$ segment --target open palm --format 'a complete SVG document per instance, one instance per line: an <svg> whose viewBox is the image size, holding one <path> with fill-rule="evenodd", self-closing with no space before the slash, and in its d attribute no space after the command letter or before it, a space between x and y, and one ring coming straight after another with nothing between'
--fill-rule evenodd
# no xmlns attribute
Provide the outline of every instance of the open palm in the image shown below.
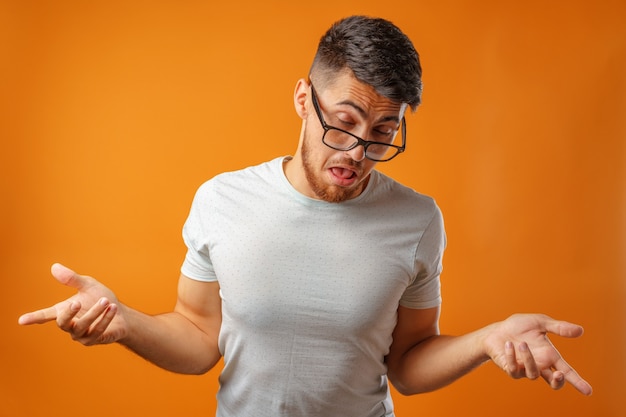
<svg viewBox="0 0 626 417"><path fill-rule="evenodd" d="M60 328L70 334L73 339L85 345L102 344L111 343L119 340L125 335L126 324L120 312L120 305L114 293L105 286L91 277L78 275L73 271L59 264L54 264L51 269L52 274L60 283L78 290L75 295L50 307L24 314L19 319L19 323L24 325L45 323L55 320Z"/></svg>
<svg viewBox="0 0 626 417"><path fill-rule="evenodd" d="M567 381L582 393L587 395L591 394L591 386L579 376L577 372L566 362L548 338L549 333L569 338L582 336L583 332L583 327L568 322L555 320L547 316L539 314L516 314L504 321L494 325L496 330L490 333L486 340L487 350L493 361L513 378L520 378L524 377L535 379L541 376L555 389L561 388Z"/></svg>

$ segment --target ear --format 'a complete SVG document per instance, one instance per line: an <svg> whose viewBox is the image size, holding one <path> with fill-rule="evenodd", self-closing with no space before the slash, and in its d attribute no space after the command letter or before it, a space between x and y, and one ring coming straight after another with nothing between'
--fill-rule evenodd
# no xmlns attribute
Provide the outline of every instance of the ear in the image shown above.
<svg viewBox="0 0 626 417"><path fill-rule="evenodd" d="M302 119L306 119L308 112L306 106L307 99L309 95L310 89L310 85L308 81L304 79L299 79L297 82L294 93L294 104L296 112Z"/></svg>

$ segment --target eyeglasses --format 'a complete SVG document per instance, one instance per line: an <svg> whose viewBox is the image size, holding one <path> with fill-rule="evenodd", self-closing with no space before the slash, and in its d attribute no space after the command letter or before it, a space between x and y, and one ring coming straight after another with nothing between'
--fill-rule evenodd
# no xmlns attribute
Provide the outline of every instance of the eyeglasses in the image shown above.
<svg viewBox="0 0 626 417"><path fill-rule="evenodd" d="M341 151L348 151L360 145L364 147L364 153L365 157L373 161L380 162L385 162L391 160L400 153L405 152L406 138L406 126L405 117L402 118L400 127L402 138L402 145L396 145L389 143L365 140L347 131L327 124L323 117L314 87L311 83L312 101L313 105L318 117L324 131L322 138L322 142L327 146L333 149ZM394 141L397 131L392 136L390 142Z"/></svg>

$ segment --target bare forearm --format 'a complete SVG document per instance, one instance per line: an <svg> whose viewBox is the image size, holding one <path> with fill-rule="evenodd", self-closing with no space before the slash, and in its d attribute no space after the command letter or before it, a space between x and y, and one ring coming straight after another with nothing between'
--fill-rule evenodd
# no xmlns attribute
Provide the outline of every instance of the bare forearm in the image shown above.
<svg viewBox="0 0 626 417"><path fill-rule="evenodd" d="M151 316L126 307L122 307L128 324L127 336L118 342L125 346L140 356L160 367L173 372L188 374L202 374L211 369L221 359L217 344L217 337L219 329L215 329L209 334L199 328L188 319L180 313L174 312Z"/></svg>
<svg viewBox="0 0 626 417"><path fill-rule="evenodd" d="M399 392L409 395L432 391L444 387L465 375L489 359L484 347L483 339L486 333L486 328L461 336L455 336L435 335L423 341L404 354L401 358L397 358L389 363L389 375L392 382Z"/></svg>

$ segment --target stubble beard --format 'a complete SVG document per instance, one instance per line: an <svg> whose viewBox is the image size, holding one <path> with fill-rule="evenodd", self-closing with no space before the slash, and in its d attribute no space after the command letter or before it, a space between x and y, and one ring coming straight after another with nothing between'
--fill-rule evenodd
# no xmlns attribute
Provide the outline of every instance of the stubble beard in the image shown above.
<svg viewBox="0 0 626 417"><path fill-rule="evenodd" d="M315 196L321 200L332 203L339 203L348 200L357 196L361 193L365 182L361 181L355 188L347 188L334 185L330 185L326 183L316 174L314 166L311 160L311 153L305 133L305 138L303 141L301 149L301 155L304 172L308 183ZM341 162L359 168L361 164L351 159L346 159Z"/></svg>

